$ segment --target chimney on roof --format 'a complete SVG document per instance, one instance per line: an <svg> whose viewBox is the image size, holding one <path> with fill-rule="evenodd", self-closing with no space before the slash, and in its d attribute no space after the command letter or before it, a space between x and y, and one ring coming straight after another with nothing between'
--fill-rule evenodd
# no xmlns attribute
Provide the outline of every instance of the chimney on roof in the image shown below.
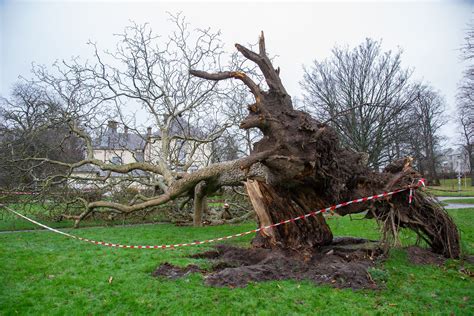
<svg viewBox="0 0 474 316"><path fill-rule="evenodd" d="M124 128L124 132L127 136L128 134L128 130L129 130L128 126L125 125Z"/></svg>
<svg viewBox="0 0 474 316"><path fill-rule="evenodd" d="M147 137L150 138L152 133L152 129L153 128L149 127L147 129Z"/></svg>
<svg viewBox="0 0 474 316"><path fill-rule="evenodd" d="M113 131L116 132L117 130L118 122L113 120L109 120L108 123L108 128Z"/></svg>

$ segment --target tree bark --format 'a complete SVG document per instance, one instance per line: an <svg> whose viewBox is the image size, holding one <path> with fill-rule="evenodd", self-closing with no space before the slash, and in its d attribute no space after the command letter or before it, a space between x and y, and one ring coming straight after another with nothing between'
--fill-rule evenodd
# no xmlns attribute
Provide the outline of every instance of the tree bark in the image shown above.
<svg viewBox="0 0 474 316"><path fill-rule="evenodd" d="M472 147L474 146L470 145L469 146L469 150L467 150L470 167L471 185L472 186L474 186L474 157Z"/></svg>
<svg viewBox="0 0 474 316"><path fill-rule="evenodd" d="M202 181L196 185L194 189L194 203L193 208L194 212L193 221L193 225L197 227L202 226L202 219L206 206L206 191L205 193L206 187L206 182Z"/></svg>
<svg viewBox="0 0 474 316"><path fill-rule="evenodd" d="M285 188L272 187L260 181L247 180L246 187L251 201L258 218L258 223L260 227L266 226L303 215L312 211L311 205L318 205L313 201L307 200L307 196L303 194L293 194ZM333 236L331 231L322 215L319 214L314 217L309 217L305 219L291 223L291 225L281 225L277 227L263 230L253 239L252 243L254 247L275 248L283 248L296 250L303 249L310 249L320 246L326 245L331 243Z"/></svg>

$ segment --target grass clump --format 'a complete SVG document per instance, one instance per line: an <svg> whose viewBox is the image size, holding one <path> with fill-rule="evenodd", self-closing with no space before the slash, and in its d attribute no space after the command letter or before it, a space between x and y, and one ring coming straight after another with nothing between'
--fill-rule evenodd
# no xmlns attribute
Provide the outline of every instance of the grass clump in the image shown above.
<svg viewBox="0 0 474 316"><path fill-rule="evenodd" d="M374 267L368 269L368 273L369 273L372 280L378 284L382 283L385 284L389 279L389 274L387 271L380 268Z"/></svg>

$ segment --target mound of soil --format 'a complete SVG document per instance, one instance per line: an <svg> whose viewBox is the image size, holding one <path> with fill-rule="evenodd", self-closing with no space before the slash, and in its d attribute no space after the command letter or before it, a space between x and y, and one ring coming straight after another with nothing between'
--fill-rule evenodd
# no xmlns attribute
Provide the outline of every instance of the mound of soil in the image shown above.
<svg viewBox="0 0 474 316"><path fill-rule="evenodd" d="M410 262L415 264L422 265L430 264L439 266L444 264L446 260L444 256L437 254L433 253L430 249L421 248L416 246L411 246L406 248L407 254L408 254L408 258Z"/></svg>
<svg viewBox="0 0 474 316"><path fill-rule="evenodd" d="M363 239L346 238L337 238L331 246L324 247L313 253L299 253L288 251L253 248L247 249L224 245L217 245L214 250L192 256L194 258L206 258L213 261L212 271L205 271L194 265L190 265L184 268L173 266L168 263L162 264L152 275L174 278L194 272L199 272L205 275L205 283L211 286L222 287L226 286L233 287L243 287L252 282L276 280L310 280L320 284L329 284L335 287L359 289L364 288L378 288L368 273L368 269L374 266L377 259L381 258L382 252L377 243Z"/></svg>

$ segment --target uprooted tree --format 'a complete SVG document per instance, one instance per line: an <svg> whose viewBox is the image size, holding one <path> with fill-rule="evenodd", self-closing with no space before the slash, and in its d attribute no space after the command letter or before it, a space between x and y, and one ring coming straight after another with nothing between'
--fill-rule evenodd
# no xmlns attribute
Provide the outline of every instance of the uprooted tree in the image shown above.
<svg viewBox="0 0 474 316"><path fill-rule="evenodd" d="M263 91L252 79L242 72L229 72L209 73L191 69L193 75L210 80L239 79L248 87L255 98L255 103L248 106L249 114L241 123L240 127L244 129L259 128L265 136L255 144L252 153L237 166L242 170L247 170L257 163L261 163L265 168L264 179L248 180L246 186L257 214L260 225L266 225L288 219L338 202L410 186L422 176L412 169L410 158L400 160L389 165L381 173L369 170L364 159L364 154L347 150L340 147L335 131L306 113L293 108L291 98L286 91L279 76L280 70L274 68L266 53L263 32L259 41L259 53L254 52L236 43L237 50L248 59L257 64L264 76L269 90ZM449 257L458 257L460 252L458 232L454 223L442 208L423 193L417 193L413 203L408 204L406 194L401 194L382 200L374 201L364 204L346 206L337 211L341 216L368 210L368 214L383 222L386 231L396 234L400 227L406 227L414 230L437 252ZM311 248L331 243L333 236L322 214L291 225L279 227L256 237L253 242L255 246L270 247L280 247L296 249Z"/></svg>
<svg viewBox="0 0 474 316"><path fill-rule="evenodd" d="M244 130L258 128L264 136L255 143L251 152L248 156L235 160L213 164L193 172L175 172L162 193L123 204L111 201L82 201L86 208L75 220L80 220L95 212L112 209L121 213L130 213L156 206L181 198L194 197L194 208L202 207L202 197L217 191L220 187L245 185L261 226L292 218L340 202L415 185L421 176L411 165L411 158L402 159L388 165L381 173L368 168L366 154L346 149L339 144L337 134L330 126L293 107L291 99L281 81L278 68L274 68L265 50L265 40L262 32L258 53L236 43L236 48L245 58L257 65L263 75L268 89L263 89L244 71L228 71L213 73L193 69L189 70L191 75L213 81L238 78L249 89L256 102L248 106L248 115L239 125ZM376 218L381 223L387 237L396 236L401 228L413 229L436 252L448 257L460 257L459 235L456 226L441 206L423 192L417 192L412 203L408 203L408 192L405 192L382 199L344 207L336 210L340 216L368 211L366 217ZM293 249L300 251L311 250L331 243L333 235L323 216L319 214L301 221L267 230L256 236L252 243L256 247ZM163 168L150 162L116 165L100 162L91 153L86 159L75 163L68 163L35 157L31 159L42 163L59 165L70 169L69 175L81 165L92 164L108 172L127 174L137 169L160 175ZM75 121L70 121L72 131L86 143L87 147L91 147L91 139Z"/></svg>

